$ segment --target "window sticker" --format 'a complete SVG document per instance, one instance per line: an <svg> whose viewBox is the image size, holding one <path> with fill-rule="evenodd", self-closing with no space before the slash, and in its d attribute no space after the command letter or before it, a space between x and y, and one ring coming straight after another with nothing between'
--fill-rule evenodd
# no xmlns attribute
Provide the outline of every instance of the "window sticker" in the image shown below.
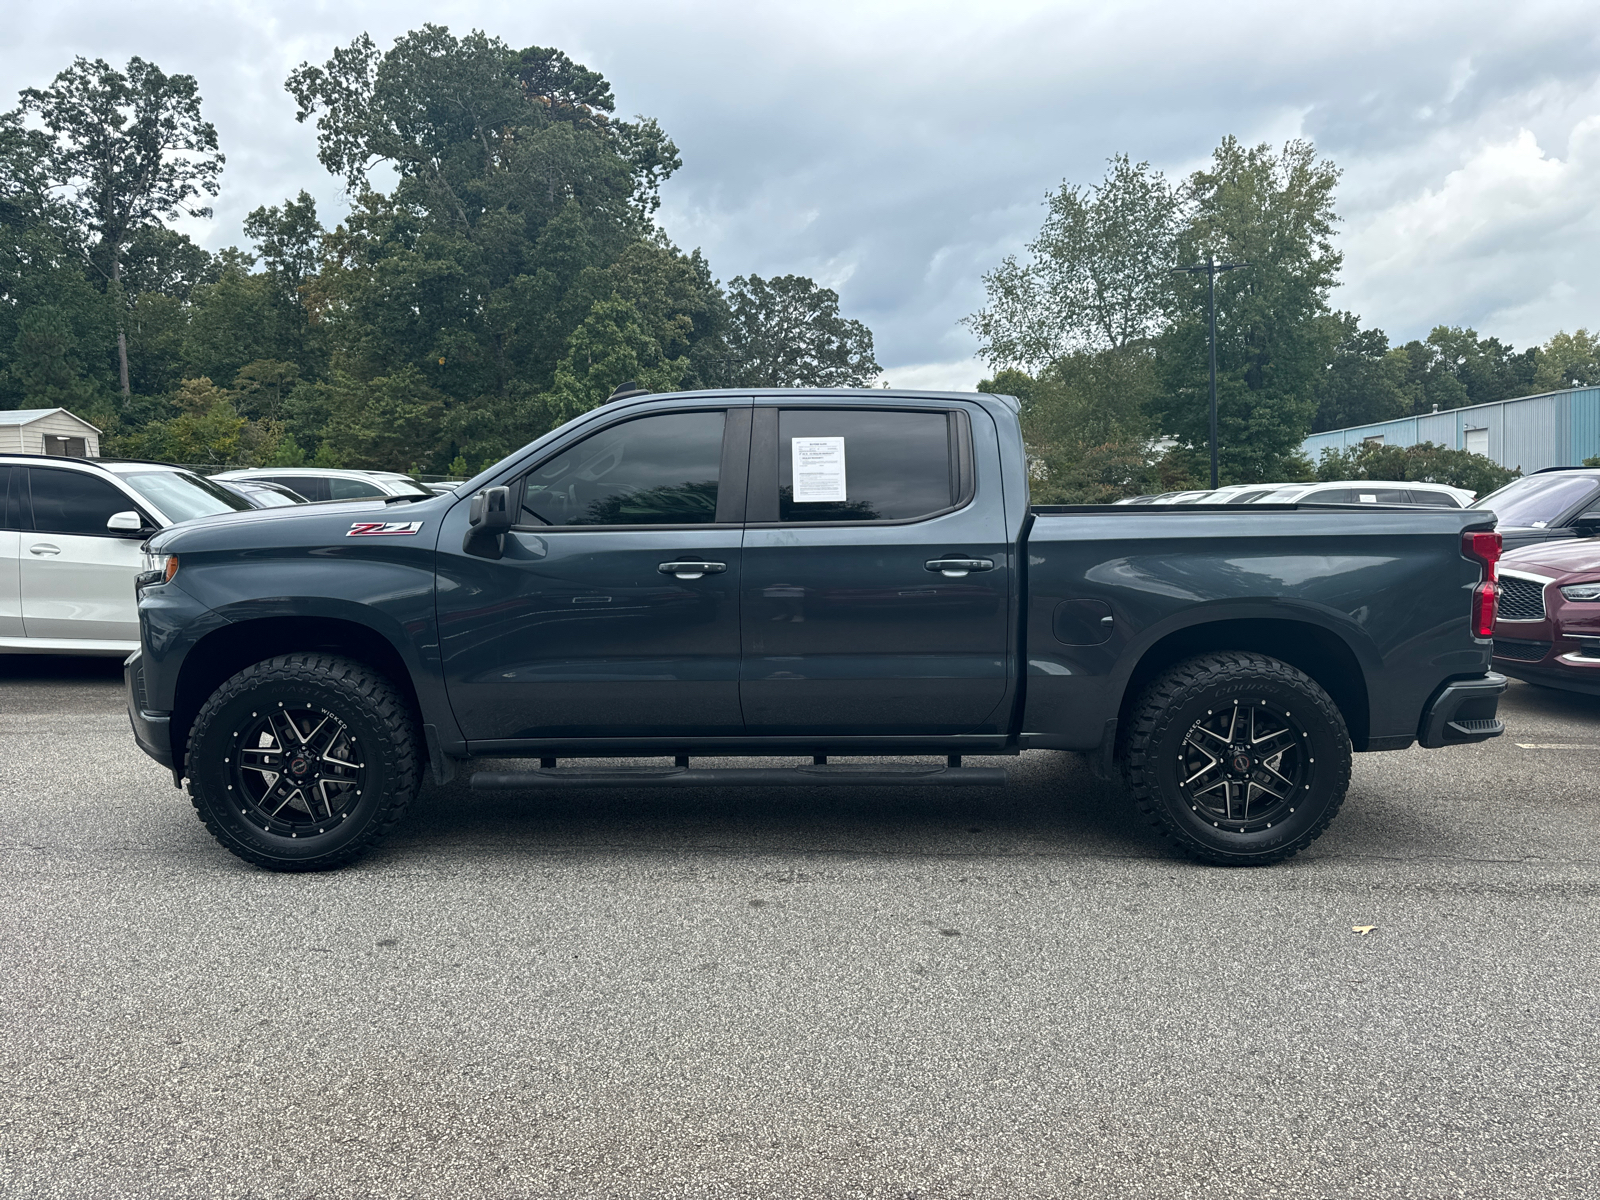
<svg viewBox="0 0 1600 1200"><path fill-rule="evenodd" d="M794 503L816 503L843 502L847 499L844 437L797 437L791 439L792 460L793 498Z"/></svg>
<svg viewBox="0 0 1600 1200"><path fill-rule="evenodd" d="M1377 499L1376 494L1361 493L1358 498L1361 503L1376 503Z"/></svg>

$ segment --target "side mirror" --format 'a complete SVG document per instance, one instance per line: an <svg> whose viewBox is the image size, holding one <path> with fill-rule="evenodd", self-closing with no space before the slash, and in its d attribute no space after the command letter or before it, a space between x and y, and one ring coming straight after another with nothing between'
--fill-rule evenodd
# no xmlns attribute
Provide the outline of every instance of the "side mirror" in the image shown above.
<svg viewBox="0 0 1600 1200"><path fill-rule="evenodd" d="M472 497L469 515L469 525L475 529L497 532L502 532L513 524L510 508L510 488L502 486L481 490Z"/></svg>
<svg viewBox="0 0 1600 1200"><path fill-rule="evenodd" d="M113 533L125 535L138 535L144 532L145 526L141 516L135 511L129 510L113 514L107 521L106 526L107 530Z"/></svg>
<svg viewBox="0 0 1600 1200"><path fill-rule="evenodd" d="M1571 522L1580 536L1593 536L1600 532L1600 510L1591 510L1581 514Z"/></svg>
<svg viewBox="0 0 1600 1200"><path fill-rule="evenodd" d="M503 552L503 533L513 525L509 487L501 486L481 490L471 498L469 513L469 529L463 541L463 552L492 559L501 559Z"/></svg>

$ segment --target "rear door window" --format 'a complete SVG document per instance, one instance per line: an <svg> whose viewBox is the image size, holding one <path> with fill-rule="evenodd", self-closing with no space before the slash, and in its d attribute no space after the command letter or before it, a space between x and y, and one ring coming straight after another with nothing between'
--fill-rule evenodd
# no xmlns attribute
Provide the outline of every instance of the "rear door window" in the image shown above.
<svg viewBox="0 0 1600 1200"><path fill-rule="evenodd" d="M913 520L951 509L961 500L955 415L944 412L883 411L852 409L788 409L778 414L778 519L783 522L804 523Z"/></svg>
<svg viewBox="0 0 1600 1200"><path fill-rule="evenodd" d="M1409 489L1412 504L1435 507L1460 508L1454 497L1447 493L1418 489Z"/></svg>
<svg viewBox="0 0 1600 1200"><path fill-rule="evenodd" d="M29 469L34 527L35 532L87 536L113 536L106 526L110 517L120 512L137 511L137 505L132 499L108 482L84 472L34 467Z"/></svg>
<svg viewBox="0 0 1600 1200"><path fill-rule="evenodd" d="M523 478L517 524L524 527L647 525L663 526L709 524L716 521L725 424L723 411L663 413L624 421L593 434L536 467Z"/></svg>

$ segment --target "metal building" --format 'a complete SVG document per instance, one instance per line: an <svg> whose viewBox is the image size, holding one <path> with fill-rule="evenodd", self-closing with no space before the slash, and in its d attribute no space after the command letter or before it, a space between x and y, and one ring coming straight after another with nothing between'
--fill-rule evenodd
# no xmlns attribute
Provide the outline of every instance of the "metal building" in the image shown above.
<svg viewBox="0 0 1600 1200"><path fill-rule="evenodd" d="M1426 442L1486 455L1500 465L1527 473L1551 466L1575 466L1590 457L1600 456L1600 386L1559 391L1312 434L1301 447L1315 465L1325 447L1343 448L1368 442L1404 446Z"/></svg>

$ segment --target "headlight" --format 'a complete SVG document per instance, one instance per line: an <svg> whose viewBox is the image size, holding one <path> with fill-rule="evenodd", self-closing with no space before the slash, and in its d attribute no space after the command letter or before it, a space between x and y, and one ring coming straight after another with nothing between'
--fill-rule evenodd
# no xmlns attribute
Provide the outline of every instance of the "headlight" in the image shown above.
<svg viewBox="0 0 1600 1200"><path fill-rule="evenodd" d="M142 553L144 570L137 576L136 583L139 588L170 582L177 572L179 565L178 555L153 553L147 550Z"/></svg>
<svg viewBox="0 0 1600 1200"><path fill-rule="evenodd" d="M1600 581L1562 586L1560 590L1565 599L1570 601L1589 602L1600 601Z"/></svg>

